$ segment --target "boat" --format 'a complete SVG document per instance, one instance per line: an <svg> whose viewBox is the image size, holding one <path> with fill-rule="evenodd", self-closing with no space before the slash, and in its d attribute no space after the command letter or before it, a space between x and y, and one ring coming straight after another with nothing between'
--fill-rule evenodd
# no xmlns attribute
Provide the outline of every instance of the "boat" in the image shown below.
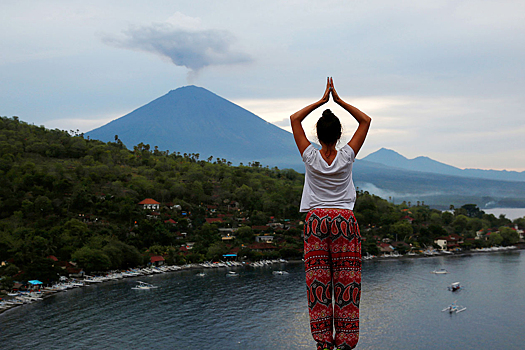
<svg viewBox="0 0 525 350"><path fill-rule="evenodd" d="M144 282L140 281L137 281L137 285L134 287L132 287L132 289L139 290L146 290L158 288L158 286L155 286L149 283Z"/></svg>
<svg viewBox="0 0 525 350"><path fill-rule="evenodd" d="M453 292L457 291L461 289L460 282L456 282L452 283L449 287L448 285L448 290L452 291Z"/></svg>
<svg viewBox="0 0 525 350"><path fill-rule="evenodd" d="M467 308L456 304L456 302L454 302L447 307L442 310L442 312L448 311L450 314L454 313L458 313L463 311Z"/></svg>
<svg viewBox="0 0 525 350"><path fill-rule="evenodd" d="M448 271L446 269L442 268L442 269L432 271L431 273L436 274L448 274Z"/></svg>
<svg viewBox="0 0 525 350"><path fill-rule="evenodd" d="M240 275L237 272L233 271L228 271L227 275L225 276L230 277L236 277Z"/></svg>
<svg viewBox="0 0 525 350"><path fill-rule="evenodd" d="M206 276L206 273L202 272L195 274L200 277L202 277Z"/></svg>
<svg viewBox="0 0 525 350"><path fill-rule="evenodd" d="M272 272L274 275L285 275L290 274L286 271L277 270Z"/></svg>

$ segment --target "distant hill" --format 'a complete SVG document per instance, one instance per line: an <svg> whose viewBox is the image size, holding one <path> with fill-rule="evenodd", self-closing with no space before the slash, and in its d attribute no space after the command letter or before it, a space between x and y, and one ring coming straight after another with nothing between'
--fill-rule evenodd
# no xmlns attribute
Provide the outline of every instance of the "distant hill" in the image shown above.
<svg viewBox="0 0 525 350"><path fill-rule="evenodd" d="M386 165L369 161L363 159L357 161L354 167L354 180L357 187L398 204L403 201L411 201L414 205L419 201L436 208L447 209L451 204L458 206L469 203L477 204L481 209L497 207L525 207L525 182L493 180L477 178L471 178L426 172L408 170L386 166Z"/></svg>
<svg viewBox="0 0 525 350"><path fill-rule="evenodd" d="M465 177L510 181L525 181L525 172L488 170L474 169L460 169L434 160L428 157L423 156L417 157L413 159L409 159L390 149L382 148L362 159L393 167L407 170L427 172L432 173Z"/></svg>
<svg viewBox="0 0 525 350"><path fill-rule="evenodd" d="M105 141L114 141L116 134L129 149L140 143L150 144L151 148L158 146L160 150L166 150L184 153L199 153L201 160L212 156L226 159L235 164L257 161L264 165L276 166L284 168L304 169L301 158L290 133L264 120L243 108L203 88L194 86L185 86L172 91L122 117L89 132L84 136Z"/></svg>
<svg viewBox="0 0 525 350"><path fill-rule="evenodd" d="M172 91L122 117L89 132L84 136L105 141L115 141L115 134L129 148L142 143L172 152L199 153L201 159L206 159L210 156L224 158L235 164L258 161L264 166L294 169L304 173L304 166L291 134L233 103L201 87L187 86ZM357 161L354 167L354 181L359 188L396 202L404 201L422 201L435 207L446 208L451 204L460 205L467 203L476 203L482 208L498 206L507 207L525 207L525 173L459 169L433 160L427 157L408 159L392 150L381 149Z"/></svg>

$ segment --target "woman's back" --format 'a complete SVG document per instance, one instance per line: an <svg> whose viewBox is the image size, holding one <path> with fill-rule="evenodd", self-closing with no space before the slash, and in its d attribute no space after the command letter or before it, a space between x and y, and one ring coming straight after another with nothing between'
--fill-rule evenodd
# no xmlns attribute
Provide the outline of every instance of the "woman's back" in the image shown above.
<svg viewBox="0 0 525 350"><path fill-rule="evenodd" d="M303 159L306 171L305 176L305 182L301 201L300 212L306 212L314 208L328 208L353 209L356 196L352 178L352 167L355 157L353 150L347 144L338 152L331 164L328 164L319 151L310 144L303 153Z"/></svg>

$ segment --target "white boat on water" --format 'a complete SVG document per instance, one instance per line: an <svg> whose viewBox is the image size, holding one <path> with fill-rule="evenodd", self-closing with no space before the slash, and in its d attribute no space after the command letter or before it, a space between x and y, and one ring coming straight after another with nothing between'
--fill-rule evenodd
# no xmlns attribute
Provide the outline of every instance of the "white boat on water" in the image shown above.
<svg viewBox="0 0 525 350"><path fill-rule="evenodd" d="M140 281L137 281L137 285L134 287L132 287L132 289L137 290L146 290L158 288L158 286L155 286L149 283L144 282Z"/></svg>
<svg viewBox="0 0 525 350"><path fill-rule="evenodd" d="M202 272L198 273L197 272L196 276L201 277L207 276L206 275L206 273Z"/></svg>
<svg viewBox="0 0 525 350"><path fill-rule="evenodd" d="M445 269L443 268L441 269L432 271L431 273L436 274L446 274L450 273Z"/></svg>
<svg viewBox="0 0 525 350"><path fill-rule="evenodd" d="M453 313L458 313L463 311L467 308L456 304L456 302L454 302L442 310L442 312L448 311L451 315Z"/></svg>
<svg viewBox="0 0 525 350"><path fill-rule="evenodd" d="M228 271L227 275L225 276L230 277L236 277L240 275L237 272L233 271Z"/></svg>
<svg viewBox="0 0 525 350"><path fill-rule="evenodd" d="M366 260L370 260L376 257L375 255L371 255L368 251L367 254L364 256L362 256L362 259Z"/></svg>
<svg viewBox="0 0 525 350"><path fill-rule="evenodd" d="M86 275L84 278L83 282L86 283L100 283L104 281L99 277L89 276L88 276Z"/></svg>
<svg viewBox="0 0 525 350"><path fill-rule="evenodd" d="M272 272L274 275L286 275L290 274L286 271L277 270Z"/></svg>

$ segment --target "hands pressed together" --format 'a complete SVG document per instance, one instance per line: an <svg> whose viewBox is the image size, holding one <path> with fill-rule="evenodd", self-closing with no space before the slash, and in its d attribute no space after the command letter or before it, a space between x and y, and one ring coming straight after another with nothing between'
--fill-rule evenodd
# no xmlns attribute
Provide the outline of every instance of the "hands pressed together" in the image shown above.
<svg viewBox="0 0 525 350"><path fill-rule="evenodd" d="M331 94L334 101L335 102L339 104L342 100L341 99L338 95L336 91L334 86L333 79L330 77L327 78L327 83L325 91L323 96L321 99L322 103L326 103L329 101L330 95Z"/></svg>
<svg viewBox="0 0 525 350"><path fill-rule="evenodd" d="M310 143L307 138L301 123L311 112L329 101L331 95L335 103L336 103L352 115L359 124L357 129L348 144L354 151L355 155L357 155L366 138L371 121L370 117L355 107L342 100L336 92L332 78L328 77L325 91L323 97L319 100L301 109L290 116L291 124L294 138L301 154L303 153Z"/></svg>

